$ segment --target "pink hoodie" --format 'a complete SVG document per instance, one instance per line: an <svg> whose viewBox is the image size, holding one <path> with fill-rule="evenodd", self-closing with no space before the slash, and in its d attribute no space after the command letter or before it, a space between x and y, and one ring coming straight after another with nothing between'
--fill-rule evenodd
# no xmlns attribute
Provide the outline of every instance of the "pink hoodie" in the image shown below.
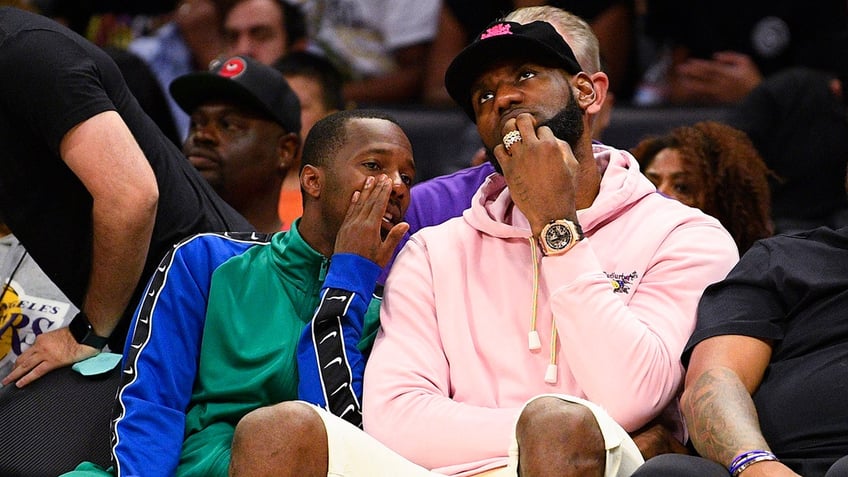
<svg viewBox="0 0 848 477"><path fill-rule="evenodd" d="M706 285L724 278L739 258L734 241L714 218L658 194L629 153L604 146L594 146L595 158L604 173L599 194L590 208L577 212L586 238L563 256L541 257L525 217L512 203L504 179L495 173L480 188L463 216L415 233L399 255L387 280L381 317L382 326L366 369L363 401L365 430L413 462L441 473L461 476L504 465L515 422L526 399L544 393L565 393L598 403L628 431L636 430L674 404L682 381L681 351L694 328L697 303ZM528 335L534 322L542 348L529 350ZM554 372L555 383L546 382L546 372ZM534 274L539 288L534 292Z"/></svg>

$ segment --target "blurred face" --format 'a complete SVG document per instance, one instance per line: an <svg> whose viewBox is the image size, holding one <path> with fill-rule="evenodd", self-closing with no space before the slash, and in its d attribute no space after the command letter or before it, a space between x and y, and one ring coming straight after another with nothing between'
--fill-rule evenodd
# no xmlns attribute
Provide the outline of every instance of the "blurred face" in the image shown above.
<svg viewBox="0 0 848 477"><path fill-rule="evenodd" d="M323 97L323 91L319 83L313 80L308 77L299 75L293 76L286 75L285 78L291 88L300 100L301 108L301 138L306 138L308 132L317 121L336 111L333 109L327 109L324 104Z"/></svg>
<svg viewBox="0 0 848 477"><path fill-rule="evenodd" d="M354 192L363 188L366 178L370 176L378 177L384 174L392 180L393 188L383 220L382 233L384 237L393 226L402 221L410 201L409 189L414 179L415 171L411 144L401 128L389 121L373 118L363 119L352 119L346 126L346 143L338 152L331 165L327 168L325 185L321 193L325 218L333 221L336 228L340 227Z"/></svg>
<svg viewBox="0 0 848 477"><path fill-rule="evenodd" d="M253 193L281 179L280 138L286 134L283 128L275 122L226 102L207 102L198 107L191 116L189 133L182 150L193 165L223 199L238 209L238 205L246 202Z"/></svg>
<svg viewBox="0 0 848 477"><path fill-rule="evenodd" d="M687 169L678 149L666 148L660 151L648 165L644 172L661 193L692 207L702 208L704 204L702 187L693 173Z"/></svg>
<svg viewBox="0 0 848 477"><path fill-rule="evenodd" d="M228 55L243 55L252 57L264 64L270 65L287 52L287 39L283 21L283 12L276 0L245 0L235 5L226 16L224 24L224 32L228 50Z"/></svg>
<svg viewBox="0 0 848 477"><path fill-rule="evenodd" d="M191 29L192 28L217 28L219 21L220 21L217 6L212 0L182 0L175 12L174 19L181 28Z"/></svg>
<svg viewBox="0 0 848 477"><path fill-rule="evenodd" d="M543 66L536 63L517 60L508 60L494 65L482 74L472 86L471 99L475 114L478 130L485 146L490 150L502 142L502 136L508 132L504 128L507 121L525 112L532 114L538 126L550 120L565 109L573 100L570 81L566 72L560 69Z"/></svg>

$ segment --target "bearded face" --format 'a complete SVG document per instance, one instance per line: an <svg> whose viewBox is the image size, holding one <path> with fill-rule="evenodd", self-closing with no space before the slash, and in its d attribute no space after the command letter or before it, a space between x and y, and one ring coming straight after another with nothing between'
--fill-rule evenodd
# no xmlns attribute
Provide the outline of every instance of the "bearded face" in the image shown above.
<svg viewBox="0 0 848 477"><path fill-rule="evenodd" d="M566 142L574 149L577 142L584 132L584 128L583 117L585 113L579 106L575 100L573 92L569 90L569 100L565 107L553 117L538 126L548 126L556 137ZM494 155L491 149L486 148L486 155L487 159L494 167L499 174L503 174L503 170Z"/></svg>

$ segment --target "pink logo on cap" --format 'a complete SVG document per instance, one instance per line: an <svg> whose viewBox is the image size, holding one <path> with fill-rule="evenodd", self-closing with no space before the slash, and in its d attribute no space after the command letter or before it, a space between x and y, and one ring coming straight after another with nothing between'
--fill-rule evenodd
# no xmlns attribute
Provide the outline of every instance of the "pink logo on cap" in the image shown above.
<svg viewBox="0 0 848 477"><path fill-rule="evenodd" d="M492 37L504 35L511 35L511 24L498 24L494 25L481 34L480 40L483 40Z"/></svg>
<svg viewBox="0 0 848 477"><path fill-rule="evenodd" d="M233 78L241 74L246 68L246 64L243 59L236 57L228 60L224 63L218 72L218 75L227 78Z"/></svg>

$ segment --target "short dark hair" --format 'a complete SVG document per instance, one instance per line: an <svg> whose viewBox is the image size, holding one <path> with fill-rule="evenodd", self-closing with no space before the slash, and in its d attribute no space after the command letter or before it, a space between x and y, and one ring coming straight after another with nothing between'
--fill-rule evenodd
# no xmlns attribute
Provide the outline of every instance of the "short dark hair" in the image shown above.
<svg viewBox="0 0 848 477"><path fill-rule="evenodd" d="M322 92L322 103L326 110L341 110L346 108L342 90L343 86L343 78L338 69L327 59L314 53L303 51L297 51L285 55L276 61L273 66L285 76L303 76L318 82Z"/></svg>
<svg viewBox="0 0 848 477"><path fill-rule="evenodd" d="M341 111L329 115L316 122L309 132L303 146L301 170L305 165L311 165L315 167L326 167L329 159L334 157L338 150L345 142L347 138L346 125L351 121L357 119L380 119L389 121L400 127L399 123L392 117L384 112L373 110L354 109Z"/></svg>
<svg viewBox="0 0 848 477"><path fill-rule="evenodd" d="M283 27L286 33L286 46L290 47L298 41L306 39L307 35L306 22L305 16L301 8L297 5L290 3L286 0L276 0L282 9L283 23ZM221 21L222 25L227 16L234 6L245 0L218 0L214 2L217 6L221 14Z"/></svg>
<svg viewBox="0 0 848 477"><path fill-rule="evenodd" d="M277 0L282 5L284 20L284 26L286 30L287 42L287 47L290 47L298 41L306 39L307 35L305 15L302 10L298 5L292 4L285 0Z"/></svg>

